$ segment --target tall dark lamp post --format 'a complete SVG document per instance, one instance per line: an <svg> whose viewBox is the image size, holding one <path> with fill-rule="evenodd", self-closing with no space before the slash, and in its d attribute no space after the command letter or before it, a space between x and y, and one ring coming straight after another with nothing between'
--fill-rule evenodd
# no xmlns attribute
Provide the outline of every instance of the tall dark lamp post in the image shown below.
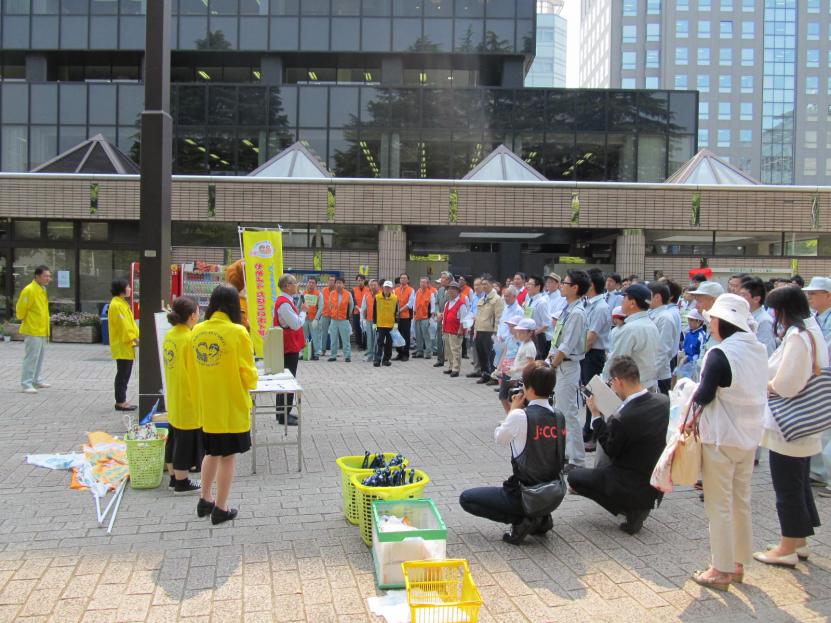
<svg viewBox="0 0 831 623"><path fill-rule="evenodd" d="M139 355L139 415L145 415L163 392L153 313L160 310L161 302L168 299L170 288L171 194L172 150L172 120L169 112L170 92L170 50L171 0L153 0L147 3L144 85L145 93L145 109L141 116L141 177L140 188L141 286L140 290L141 332Z"/></svg>

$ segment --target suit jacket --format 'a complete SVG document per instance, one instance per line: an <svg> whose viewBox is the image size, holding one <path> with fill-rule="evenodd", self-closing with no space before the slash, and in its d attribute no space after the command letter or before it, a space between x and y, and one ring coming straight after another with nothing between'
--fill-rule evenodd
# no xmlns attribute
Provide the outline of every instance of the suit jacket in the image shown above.
<svg viewBox="0 0 831 623"><path fill-rule="evenodd" d="M631 401L607 422L600 418L592 424L597 438L612 463L601 469L605 481L604 486L606 493L625 508L651 508L660 493L648 483L653 470L665 446L670 406L669 398L661 394L647 393Z"/></svg>

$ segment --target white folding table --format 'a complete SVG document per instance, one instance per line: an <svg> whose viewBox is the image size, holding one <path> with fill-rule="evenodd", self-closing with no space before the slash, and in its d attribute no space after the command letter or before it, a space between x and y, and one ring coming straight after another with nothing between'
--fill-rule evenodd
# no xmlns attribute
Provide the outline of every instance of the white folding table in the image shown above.
<svg viewBox="0 0 831 623"><path fill-rule="evenodd" d="M256 432L256 416L261 413L273 416L282 409L284 422L283 427L284 441L274 442L269 445L292 446L297 446L298 458L298 471L302 471L302 453L301 438L302 416L302 397L303 389L289 370L285 369L283 373L259 376L256 388L250 391L252 398L251 425L251 474L256 473L256 451L257 447ZM296 440L288 439L288 414L290 407L287 399L282 406L278 404L277 396L282 396L286 397L293 394L297 420L297 431Z"/></svg>

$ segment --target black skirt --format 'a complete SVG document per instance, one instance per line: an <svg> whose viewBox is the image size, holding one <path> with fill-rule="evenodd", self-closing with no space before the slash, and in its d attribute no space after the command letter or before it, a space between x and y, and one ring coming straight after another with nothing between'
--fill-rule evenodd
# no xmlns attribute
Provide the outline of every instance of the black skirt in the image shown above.
<svg viewBox="0 0 831 623"><path fill-rule="evenodd" d="M251 447L251 442L250 431L240 433L203 433L203 442L205 454L209 456L220 456L224 457L247 452Z"/></svg>
<svg viewBox="0 0 831 623"><path fill-rule="evenodd" d="M203 447L203 434L201 428L188 430L178 429L170 425L165 452L165 463L173 463L173 468L177 470L188 470L194 468L201 469L201 463L205 453Z"/></svg>

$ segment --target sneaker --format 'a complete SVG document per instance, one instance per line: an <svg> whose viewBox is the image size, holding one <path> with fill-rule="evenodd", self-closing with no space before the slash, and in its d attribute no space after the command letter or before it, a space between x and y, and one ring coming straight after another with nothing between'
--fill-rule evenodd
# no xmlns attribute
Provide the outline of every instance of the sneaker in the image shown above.
<svg viewBox="0 0 831 623"><path fill-rule="evenodd" d="M215 504L211 512L211 521L214 526L224 522L235 519L238 514L238 509L229 508L228 510L224 510L217 508Z"/></svg>
<svg viewBox="0 0 831 623"><path fill-rule="evenodd" d="M391 361L387 360L385 361L383 361L382 364L383 366L387 367L391 366Z"/></svg>
<svg viewBox="0 0 831 623"><path fill-rule="evenodd" d="M39 392L33 387L26 387L28 388L23 388L22 391L23 393L32 394L36 394Z"/></svg>
<svg viewBox="0 0 831 623"><path fill-rule="evenodd" d="M195 481L188 478L180 480L175 480L174 491L174 495L181 494L191 494L199 492L201 488L201 484L199 481Z"/></svg>
<svg viewBox="0 0 831 623"><path fill-rule="evenodd" d="M33 386L38 389L43 389L50 388L52 384L46 383L37 383Z"/></svg>
<svg viewBox="0 0 831 623"><path fill-rule="evenodd" d="M504 533L502 539L505 542L514 545L520 545L525 538L537 524L537 520L526 518L517 524L512 524L510 531Z"/></svg>
<svg viewBox="0 0 831 623"><path fill-rule="evenodd" d="M452 378L460 377L459 376L459 372L452 372L448 375Z"/></svg>
<svg viewBox="0 0 831 623"><path fill-rule="evenodd" d="M330 357L326 360L329 362L334 362L338 359L335 357Z"/></svg>
<svg viewBox="0 0 831 623"><path fill-rule="evenodd" d="M169 488L173 489L176 485L177 480L174 475L170 475L169 478Z"/></svg>
<svg viewBox="0 0 831 623"><path fill-rule="evenodd" d="M381 365L381 363L376 361L376 362L373 363L373 367L380 367Z"/></svg>
<svg viewBox="0 0 831 623"><path fill-rule="evenodd" d="M433 367L442 367L444 366L444 362L442 361L443 362L438 362L434 364L433 363Z"/></svg>
<svg viewBox="0 0 831 623"><path fill-rule="evenodd" d="M200 497L197 506L197 515L199 518L203 518L211 513L215 507L215 502L209 502Z"/></svg>
<svg viewBox="0 0 831 623"><path fill-rule="evenodd" d="M344 362L351 362L351 358L350 357L346 357L344 360Z"/></svg>

